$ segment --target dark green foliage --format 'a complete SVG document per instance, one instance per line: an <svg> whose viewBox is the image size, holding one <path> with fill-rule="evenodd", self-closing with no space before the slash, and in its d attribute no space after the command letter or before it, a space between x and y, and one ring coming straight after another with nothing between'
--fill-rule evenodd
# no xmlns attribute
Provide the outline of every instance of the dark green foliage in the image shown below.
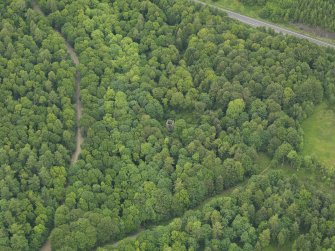
<svg viewBox="0 0 335 251"><path fill-rule="evenodd" d="M38 2L48 16L46 21L24 5L24 1L6 1L0 13L6 18L1 19L0 64L1 96L0 113L2 118L0 143L1 185L0 215L1 245L17 250L36 250L47 237L49 230L52 247L56 250L90 250L99 245L119 239L141 227L171 219L198 205L207 198L222 192L260 171L254 160L258 152L265 152L279 164L314 166L314 161L303 161L297 156L303 145L300 123L323 98L334 96L334 56L331 52L295 38L269 34L231 21L223 14L182 1L165 0L75 1L41 1ZM286 244L287 232L281 230L272 238L270 226L260 224L267 220L263 200L273 192L256 188L254 203L258 211L247 217L243 214L235 220L236 201L225 202L233 206L229 222L220 222L222 217L217 209L213 216L213 224L202 224L201 218L188 226L187 231L195 237L189 240L189 247L202 246L213 237L213 248L238 250L241 242L249 251L256 245L263 248L274 238ZM74 147L75 115L72 104L74 97L74 69L71 65L62 39L49 25L59 29L76 51L80 58L82 117L80 124L84 138L80 159L70 166L69 160ZM172 250L182 250L188 234L182 234L174 244ZM168 130L165 123L169 119L175 120L173 130ZM235 230L229 233L223 228L224 224L233 226ZM232 234L229 238L242 240L231 244L225 234ZM175 222L173 227L178 231L183 223ZM239 237L245 228L248 234Z"/></svg>

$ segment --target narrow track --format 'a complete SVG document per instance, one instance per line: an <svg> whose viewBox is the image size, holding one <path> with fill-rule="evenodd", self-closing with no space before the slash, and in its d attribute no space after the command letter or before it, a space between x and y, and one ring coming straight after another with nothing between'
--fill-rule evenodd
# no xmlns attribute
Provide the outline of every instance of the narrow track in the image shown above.
<svg viewBox="0 0 335 251"><path fill-rule="evenodd" d="M80 82L81 78L79 70L76 70L75 82L76 90L75 95L76 123L77 127L76 132L76 148L71 157L71 164L73 164L77 161L79 156L81 153L81 144L83 143L83 139L79 125L80 125L80 121L82 114L82 107L80 99ZM55 29L55 30L63 39L67 49L67 51L70 56L72 61L75 66L79 65L79 61L78 57L73 48L66 39L59 31ZM34 10L44 17L46 17L46 16L43 12L38 4L37 4L35 0L33 0L32 3L33 10ZM51 244L49 239L43 246L40 250L41 251L51 251Z"/></svg>

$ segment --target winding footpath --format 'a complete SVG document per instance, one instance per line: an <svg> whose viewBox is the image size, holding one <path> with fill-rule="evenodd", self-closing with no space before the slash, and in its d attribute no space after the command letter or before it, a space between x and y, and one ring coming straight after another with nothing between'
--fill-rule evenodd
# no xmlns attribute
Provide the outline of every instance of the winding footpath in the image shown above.
<svg viewBox="0 0 335 251"><path fill-rule="evenodd" d="M75 95L76 123L77 127L76 134L76 148L71 157L71 164L73 164L77 161L79 156L81 152L81 144L83 143L83 139L79 125L80 125L80 121L82 114L82 107L80 99L80 82L81 78L79 70L76 70L75 82L76 90ZM67 51L70 56L72 61L75 66L79 65L79 61L78 57L73 48L59 31L55 30L63 39L67 49ZM32 3L33 10L34 10L44 17L46 17L46 16L38 5L35 0L33 0ZM41 251L51 251L51 244L49 239L43 246L40 250Z"/></svg>
<svg viewBox="0 0 335 251"><path fill-rule="evenodd" d="M299 33L279 26L269 22L266 22L237 13L209 3L204 2L200 0L190 0L188 1L192 2L213 8L227 13L228 17L234 19L251 26L256 27L264 27L269 28L274 30L275 32L294 36L301 39L305 39L317 45L325 47L330 47L334 49L335 49L335 44L328 43L316 38Z"/></svg>
<svg viewBox="0 0 335 251"><path fill-rule="evenodd" d="M335 49L335 45L323 41L288 29L281 27L271 23L262 21L219 7L215 5L203 2L200 0L189 0L189 1L216 9L227 13L228 17L232 18L248 25L255 27L264 27L273 29L275 32L294 36L301 39L306 39L315 44L326 47L330 47ZM80 81L81 79L79 70L77 70L75 79L76 91L75 95L76 103L76 123L77 127L76 136L76 148L74 152L71 157L71 164L73 164L77 161L79 156L81 152L81 144L83 143L83 139L79 125L82 114L82 107L80 99ZM79 61L78 57L73 48L59 31L55 30L63 39L67 49L67 51L70 56L72 61L75 66L79 65ZM46 16L38 5L35 0L33 0L32 5L33 9L42 16L46 17ZM49 239L39 251L51 251L51 244ZM142 228L138 232L123 239L136 239L140 233L148 229ZM121 240L112 243L112 247L117 247ZM265 173L269 170L270 166L269 166L260 173L260 175ZM220 195L227 194L227 193L234 188L232 188ZM205 203L201 203L197 208L201 207Z"/></svg>

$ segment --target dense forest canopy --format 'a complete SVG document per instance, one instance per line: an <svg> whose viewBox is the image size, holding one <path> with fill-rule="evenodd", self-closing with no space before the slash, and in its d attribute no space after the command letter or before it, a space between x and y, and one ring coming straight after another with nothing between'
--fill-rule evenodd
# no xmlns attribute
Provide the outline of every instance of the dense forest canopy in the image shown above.
<svg viewBox="0 0 335 251"><path fill-rule="evenodd" d="M306 0L253 0L239 0L248 6L259 6L261 9L260 16L264 18L268 18L274 21L279 22L287 21L300 22L314 26L318 26L326 29L335 32L335 2L332 0L312 0L314 1Z"/></svg>
<svg viewBox="0 0 335 251"><path fill-rule="evenodd" d="M294 168L314 168L320 172L326 169L314 158L300 154L303 144L303 133L300 124L313 110L314 106L326 99L334 103L335 55L331 49L320 48L306 41L251 28L231 20L223 13L196 5L184 0L118 0L114 1L82 0L37 0L47 18L32 10L31 1L6 1L0 3L0 51L1 110L0 165L1 184L0 191L0 250L36 250L50 236L53 250L89 250L109 242L118 240L143 226L160 223L182 215L188 209L260 172L255 160L259 153L265 153L272 158L274 166L288 165ZM275 181L259 178L266 184L260 187L254 183L260 195L254 205L250 201L250 193L245 192L245 212L238 212L236 198L219 200L207 210L213 215L213 223L221 222L215 235L209 234L214 226L208 224L208 217L198 212L188 227L179 222L178 230L192 233L191 244L185 244L184 240L163 243L171 248L204 246L213 249L232 245L237 250L245 244L248 251L271 241L283 243L296 237L302 242L313 224L305 222L299 211L305 205L291 206L289 219L300 220L282 223L287 209L285 205L277 206L282 213L271 212L258 219L255 215L267 202L264 195L283 200L290 207L303 192L320 203L318 209L327 209L310 217L319 221L326 220L334 224L329 201L305 190L293 182L277 177ZM79 161L70 166L70 157L75 145L74 83L76 70L67 54L63 39L53 28L61 32L74 48L80 59L82 118L79 125L85 138ZM250 236L244 240L222 233L222 227L233 224L216 210L226 205L230 203L233 219L240 213L238 220L250 229ZM311 247L332 247L332 235L323 229L320 233L320 242L311 241ZM280 227L273 233L269 221L276 216ZM161 249L158 242L148 244L147 250ZM174 121L172 130L167 128L166 123L169 119ZM198 234L203 225L206 230L202 235ZM162 227L162 231L170 231L170 226ZM246 212L254 206L254 214ZM283 193L282 187L286 187L288 195ZM179 221L189 221L187 215Z"/></svg>
<svg viewBox="0 0 335 251"><path fill-rule="evenodd" d="M98 251L111 250L119 250L123 251L134 250L218 250L241 251L266 250L271 243L280 248L277 250L299 250L303 251L322 250L335 250L334 230L335 224L335 204L322 194L308 189L299 183L298 179L295 175L290 179L285 179L280 173L274 172L266 176L254 176L246 187L234 190L231 196L216 198L209 202L200 210L188 211L183 217L175 219L165 226L160 226L144 232L136 240L126 240L121 242L115 247L98 248Z"/></svg>

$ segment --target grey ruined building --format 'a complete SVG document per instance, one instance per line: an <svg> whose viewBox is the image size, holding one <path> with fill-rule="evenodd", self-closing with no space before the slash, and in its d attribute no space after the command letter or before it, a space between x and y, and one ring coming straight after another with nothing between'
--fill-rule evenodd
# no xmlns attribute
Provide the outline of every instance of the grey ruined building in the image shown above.
<svg viewBox="0 0 335 251"><path fill-rule="evenodd" d="M169 118L166 122L166 127L169 132L172 132L174 128L174 120L170 119Z"/></svg>

